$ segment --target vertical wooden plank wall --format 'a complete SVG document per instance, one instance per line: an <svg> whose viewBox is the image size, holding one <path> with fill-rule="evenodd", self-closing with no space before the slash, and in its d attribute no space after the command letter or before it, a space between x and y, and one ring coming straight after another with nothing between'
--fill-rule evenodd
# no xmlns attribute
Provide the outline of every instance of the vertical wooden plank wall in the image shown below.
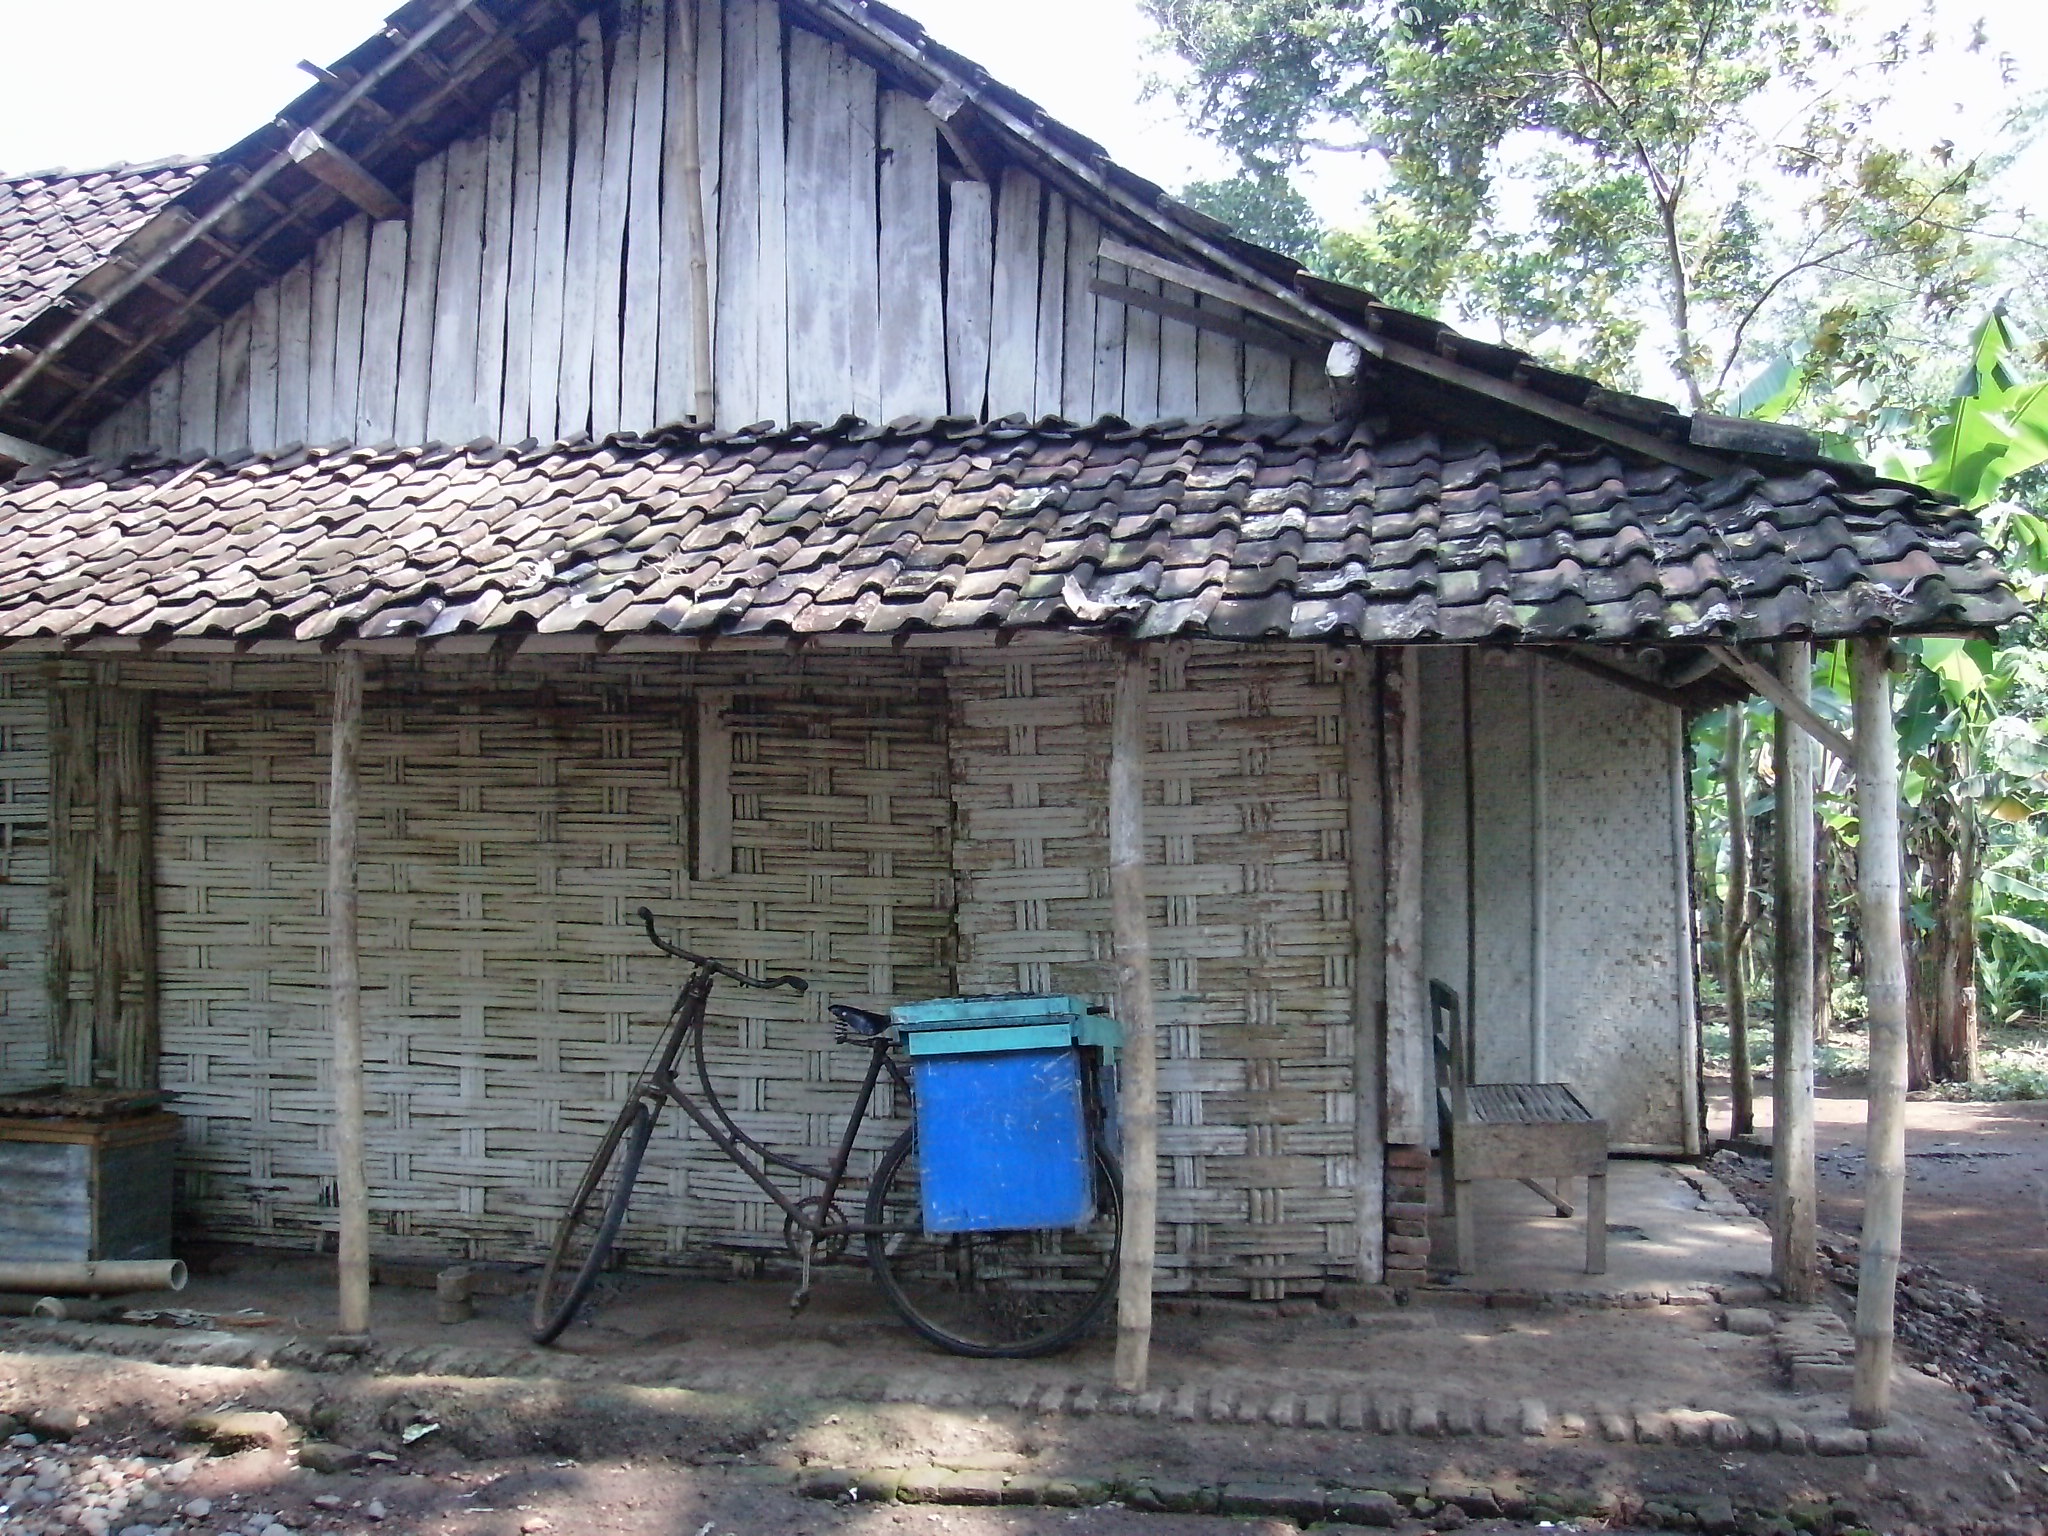
<svg viewBox="0 0 2048 1536"><path fill-rule="evenodd" d="M151 1088L157 1086L158 1017L151 707L148 693L110 685L94 663L64 662L54 670L49 693L50 811L49 915L49 984L58 1066L70 1085Z"/></svg>
<svg viewBox="0 0 2048 1536"><path fill-rule="evenodd" d="M833 40L788 24L774 0L620 0L584 16L578 31L492 106L475 130L417 168L407 219L375 225L361 215L323 236L312 254L96 430L95 450L120 454L152 445L190 455L273 451L296 444L554 440L676 423L695 409L694 299L681 120L694 101L712 297L715 413L719 425L959 415L1190 420L1253 413L1329 416L1329 391L1316 367L1094 296L1097 275L1185 305L1225 309L1218 301L1099 260L1100 219L1019 165L991 166L992 184L976 181L943 150L931 113ZM676 67L685 27L694 42L695 80Z"/></svg>

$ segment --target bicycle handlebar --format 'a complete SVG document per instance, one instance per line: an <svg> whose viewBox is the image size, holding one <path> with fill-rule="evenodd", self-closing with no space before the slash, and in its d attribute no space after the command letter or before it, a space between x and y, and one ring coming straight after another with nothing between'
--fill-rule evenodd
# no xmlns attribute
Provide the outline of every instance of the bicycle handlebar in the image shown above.
<svg viewBox="0 0 2048 1536"><path fill-rule="evenodd" d="M753 978L711 958L686 950L663 939L656 930L654 915L650 908L642 907L636 913L644 924L651 943L662 952L746 986L761 989L771 989L785 986L800 994L808 991L808 981L795 975L783 975L766 979Z"/></svg>

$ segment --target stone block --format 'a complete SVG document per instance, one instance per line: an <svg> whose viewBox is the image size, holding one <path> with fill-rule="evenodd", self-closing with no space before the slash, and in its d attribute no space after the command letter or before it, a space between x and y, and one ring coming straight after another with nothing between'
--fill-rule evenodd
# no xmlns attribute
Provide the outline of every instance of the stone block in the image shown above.
<svg viewBox="0 0 2048 1536"><path fill-rule="evenodd" d="M1884 1456L1919 1456L1925 1453L1925 1439L1918 1430L1906 1425L1894 1424L1867 1431L1870 1454Z"/></svg>
<svg viewBox="0 0 2048 1536"><path fill-rule="evenodd" d="M1008 1476L1002 1472L975 1469L954 1471L941 1483L941 1497L931 1502L971 1506L995 1506L1003 1503Z"/></svg>
<svg viewBox="0 0 2048 1536"><path fill-rule="evenodd" d="M1429 1241L1426 1235L1421 1234L1407 1235L1392 1233L1386 1239L1386 1245L1389 1255L1416 1255L1427 1256L1430 1251Z"/></svg>
<svg viewBox="0 0 2048 1536"><path fill-rule="evenodd" d="M1339 1397L1337 1407L1337 1423L1341 1430L1352 1432L1360 1431L1368 1427L1369 1405L1363 1393L1346 1393Z"/></svg>
<svg viewBox="0 0 2048 1536"><path fill-rule="evenodd" d="M1222 1488L1220 1510L1224 1515L1266 1516L1290 1519L1306 1524L1324 1518L1325 1497L1321 1489L1304 1484L1231 1483Z"/></svg>
<svg viewBox="0 0 2048 1536"><path fill-rule="evenodd" d="M1762 1336L1771 1334L1776 1329L1776 1320L1768 1310L1751 1307L1729 1307L1722 1314L1722 1325L1730 1333L1747 1336Z"/></svg>
<svg viewBox="0 0 2048 1536"><path fill-rule="evenodd" d="M1265 1417L1267 1422L1276 1427L1290 1427L1297 1423L1301 1405L1300 1400L1295 1394L1282 1392L1275 1395L1268 1406Z"/></svg>
<svg viewBox="0 0 2048 1536"><path fill-rule="evenodd" d="M1312 1429L1326 1429L1330 1427L1335 1409L1335 1400L1331 1394L1310 1394L1302 1400L1299 1422L1304 1427Z"/></svg>
<svg viewBox="0 0 2048 1536"><path fill-rule="evenodd" d="M1171 1419L1180 1423L1193 1423L1199 1418L1201 1407L1200 1388L1190 1385L1183 1385L1174 1392L1170 1410Z"/></svg>
<svg viewBox="0 0 2048 1536"><path fill-rule="evenodd" d="M1830 1361L1794 1360L1789 1371L1789 1384L1794 1391L1809 1392L1844 1393L1852 1388L1854 1377L1853 1364Z"/></svg>
<svg viewBox="0 0 2048 1536"><path fill-rule="evenodd" d="M1501 1512L1499 1504L1490 1487L1452 1481L1438 1481L1430 1483L1426 1497L1441 1505L1455 1505L1469 1515L1479 1518L1497 1518Z"/></svg>
<svg viewBox="0 0 2048 1536"><path fill-rule="evenodd" d="M298 1448L298 1465L315 1473L336 1474L346 1472L362 1462L361 1453L345 1446L326 1441L308 1441Z"/></svg>
<svg viewBox="0 0 2048 1536"><path fill-rule="evenodd" d="M1470 1437L1479 1432L1479 1414L1474 1404L1461 1399L1451 1399L1445 1404L1443 1414L1443 1425L1446 1435L1453 1437Z"/></svg>
<svg viewBox="0 0 2048 1536"><path fill-rule="evenodd" d="M1775 1421L1777 1433L1777 1449L1789 1454L1806 1454L1811 1448L1811 1438L1805 1428L1794 1420L1781 1417Z"/></svg>
<svg viewBox="0 0 2048 1536"><path fill-rule="evenodd" d="M1430 1165L1430 1156L1427 1148L1416 1146L1391 1146L1387 1149L1386 1164L1389 1169L1406 1169L1426 1171Z"/></svg>
<svg viewBox="0 0 2048 1536"><path fill-rule="evenodd" d="M1814 1430L1811 1435L1812 1449L1815 1454L1823 1456L1855 1456L1867 1454L1869 1450L1868 1434L1860 1429L1844 1427L1831 1427Z"/></svg>
<svg viewBox="0 0 2048 1536"><path fill-rule="evenodd" d="M848 1497L854 1490L858 1474L850 1470L814 1467L803 1470L796 1479L795 1490L800 1497L815 1499L838 1499Z"/></svg>
<svg viewBox="0 0 2048 1536"><path fill-rule="evenodd" d="M200 1414L187 1419L183 1427L185 1435L191 1439L205 1442L220 1450L228 1451L252 1447L285 1448L299 1439L299 1432L282 1414L272 1411L238 1410L228 1412Z"/></svg>
<svg viewBox="0 0 2048 1536"><path fill-rule="evenodd" d="M1519 1433L1525 1437L1540 1438L1549 1436L1551 1424L1549 1410L1542 1401L1534 1398L1524 1398L1518 1403Z"/></svg>
<svg viewBox="0 0 2048 1536"><path fill-rule="evenodd" d="M1213 1511L1217 1502L1217 1493L1215 1489L1190 1481L1154 1478L1139 1486L1149 1493L1160 1511L1174 1513L1205 1513ZM1133 1507L1137 1507L1134 1496Z"/></svg>
<svg viewBox="0 0 2048 1536"><path fill-rule="evenodd" d="M1433 1396L1419 1393L1411 1402L1407 1417L1407 1428L1409 1433L1418 1437L1429 1439L1439 1438L1443 1433L1442 1412L1439 1400Z"/></svg>
<svg viewBox="0 0 2048 1536"><path fill-rule="evenodd" d="M1386 1528L1397 1525L1404 1513L1401 1503L1387 1492L1375 1490L1337 1490L1325 1494L1326 1517L1332 1521L1363 1527Z"/></svg>

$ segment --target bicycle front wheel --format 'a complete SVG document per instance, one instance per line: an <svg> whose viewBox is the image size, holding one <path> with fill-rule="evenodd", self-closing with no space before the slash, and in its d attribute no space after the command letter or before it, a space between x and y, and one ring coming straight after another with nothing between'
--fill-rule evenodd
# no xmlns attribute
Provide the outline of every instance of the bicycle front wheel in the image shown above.
<svg viewBox="0 0 2048 1536"><path fill-rule="evenodd" d="M622 1108L599 1145L560 1224L535 1297L531 1319L531 1336L537 1344L551 1344L571 1323L594 1288L622 1224L655 1121L654 1108L638 1096Z"/></svg>
<svg viewBox="0 0 2048 1536"><path fill-rule="evenodd" d="M1122 1218L1122 1185L1115 1161L1098 1142L1093 1157L1098 1210L1091 1224L1080 1229L924 1234L922 1208L914 1132L906 1131L883 1156L870 1188L865 1221L873 1229L865 1238L870 1266L885 1297L915 1332L943 1349L966 1356L1023 1358L1048 1354L1072 1344L1098 1322L1116 1290Z"/></svg>

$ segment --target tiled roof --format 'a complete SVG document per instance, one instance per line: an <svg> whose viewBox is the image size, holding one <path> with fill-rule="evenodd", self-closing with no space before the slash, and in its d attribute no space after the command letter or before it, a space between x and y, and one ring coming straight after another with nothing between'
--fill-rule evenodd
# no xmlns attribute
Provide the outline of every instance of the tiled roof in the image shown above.
<svg viewBox="0 0 2048 1536"><path fill-rule="evenodd" d="M1513 449L1420 436L1380 442L1369 426L1314 426L1286 418L1152 427L937 423L709 435L687 430L566 447L302 451L274 460L56 464L0 487L0 639L53 636L374 638L484 631L806 635L1042 627L1230 638L1647 642L1995 626L2020 612L1968 516L1897 486L1853 487L1820 469L1774 480L1748 468L1711 482L1595 450Z"/></svg>
<svg viewBox="0 0 2048 1536"><path fill-rule="evenodd" d="M0 178L0 338L13 334L91 269L160 207L185 189L206 169L206 162L179 159L143 165L119 165L90 171L52 171Z"/></svg>

